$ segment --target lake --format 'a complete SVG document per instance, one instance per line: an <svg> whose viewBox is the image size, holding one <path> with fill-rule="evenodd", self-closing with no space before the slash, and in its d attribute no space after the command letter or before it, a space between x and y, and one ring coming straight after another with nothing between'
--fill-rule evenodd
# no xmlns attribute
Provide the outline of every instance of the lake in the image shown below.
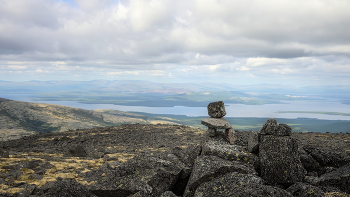
<svg viewBox="0 0 350 197"><path fill-rule="evenodd" d="M226 117L249 117L272 118L287 118L292 119L301 117L304 118L314 118L330 120L350 120L350 116L320 114L302 113L276 113L279 111L316 111L329 112L350 113L350 105L342 104L336 101L327 101L323 102L317 101L284 101L286 104L276 104L254 105L235 104L225 103L225 107L227 113ZM133 106L128 106L108 104L85 104L72 101L33 101L32 99L37 98L33 95L24 95L0 94L0 97L14 100L30 102L54 104L90 110L97 109L112 109L130 112L141 112L155 114L163 114L184 115L193 117L198 116L207 116L207 107L187 107L183 106L167 107L155 107Z"/></svg>

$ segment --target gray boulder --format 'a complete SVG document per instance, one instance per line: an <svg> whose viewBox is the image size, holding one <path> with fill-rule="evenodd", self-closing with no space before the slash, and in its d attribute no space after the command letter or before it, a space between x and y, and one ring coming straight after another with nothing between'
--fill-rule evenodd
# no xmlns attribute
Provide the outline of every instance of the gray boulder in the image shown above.
<svg viewBox="0 0 350 197"><path fill-rule="evenodd" d="M96 197L96 195L92 194L87 188L87 187L79 183L74 180L68 179L64 179L58 178L58 180L56 181L47 183L39 189L34 191L33 194L39 196L55 196L60 197L58 196L71 197L82 197L80 196L89 197Z"/></svg>
<svg viewBox="0 0 350 197"><path fill-rule="evenodd" d="M263 135L267 135L284 136L290 136L292 132L292 130L290 126L285 124L277 124L277 122L275 119L271 118L267 120L259 131L259 134Z"/></svg>
<svg viewBox="0 0 350 197"><path fill-rule="evenodd" d="M182 163L186 166L181 168L184 168L181 172L177 182L175 186L174 187L173 192L178 196L182 196L185 190L188 181L195 161L197 157L201 152L202 149L200 145L191 145L185 148L176 147L172 150L173 154L169 154L170 156L173 155L180 160L180 163ZM178 165L182 166L182 164Z"/></svg>
<svg viewBox="0 0 350 197"><path fill-rule="evenodd" d="M183 163L181 161L178 157L173 154L169 154L163 159L170 161L175 164L177 165L182 169L179 176L177 181L172 190L176 196L182 196L185 190L186 186L191 174L192 168L191 168L187 166Z"/></svg>
<svg viewBox="0 0 350 197"><path fill-rule="evenodd" d="M81 176L83 177L85 181L89 182L98 180L102 175L103 174L107 174L111 173L113 169L109 163L107 162L98 168L98 169L85 172L80 175Z"/></svg>
<svg viewBox="0 0 350 197"><path fill-rule="evenodd" d="M221 118L225 116L226 114L225 107L223 101L216 101L218 102L213 102L209 103L207 107L208 111L208 115L213 118Z"/></svg>
<svg viewBox="0 0 350 197"><path fill-rule="evenodd" d="M0 149L0 158L9 158L9 154L6 150Z"/></svg>
<svg viewBox="0 0 350 197"><path fill-rule="evenodd" d="M43 177L37 174L32 174L28 176L28 179L35 179L39 180L43 179Z"/></svg>
<svg viewBox="0 0 350 197"><path fill-rule="evenodd" d="M26 197L32 195L34 191L37 187L35 184L26 184L23 190L20 192L15 193L14 196L19 197Z"/></svg>
<svg viewBox="0 0 350 197"><path fill-rule="evenodd" d="M303 167L299 157L298 150L298 146L297 141L289 136L284 136L262 135L260 140L259 147L259 155L261 172L261 176L266 182L266 183L271 185L276 184L280 184L288 186L293 184L297 182L302 182L305 176L306 171Z"/></svg>
<svg viewBox="0 0 350 197"><path fill-rule="evenodd" d="M336 167L337 168L346 164L350 162L350 158L348 154L342 153L332 149L326 147L322 147L315 145L308 144L303 147L304 150L315 160L322 166Z"/></svg>
<svg viewBox="0 0 350 197"><path fill-rule="evenodd" d="M194 196L193 195L196 189L202 184L230 172L237 172L247 174L251 174L255 175L257 174L252 165L250 165L242 162L232 161L225 160L216 156L211 156L201 155L196 159L191 176L188 182L184 195L186 197Z"/></svg>
<svg viewBox="0 0 350 197"><path fill-rule="evenodd" d="M222 136L217 136L214 138L209 138L203 145L202 150L202 154L205 155L210 155L217 156L223 159L225 159L229 161L240 161L249 164L253 165L256 170L258 169L259 165L259 161L258 157L253 154L246 151L242 146L229 144Z"/></svg>
<svg viewBox="0 0 350 197"><path fill-rule="evenodd" d="M138 193L144 195L159 196L166 191L171 191L174 187L179 177L182 170L181 166L169 161L158 158L139 155L124 163L106 176L102 177L89 188L91 192L98 196L110 197L127 196Z"/></svg>
<svg viewBox="0 0 350 197"><path fill-rule="evenodd" d="M77 146L73 146L69 147L69 149L64 155L64 156L69 157L86 157L87 155L87 153L85 149L82 145L75 145Z"/></svg>
<svg viewBox="0 0 350 197"><path fill-rule="evenodd" d="M207 182L199 186L195 192L194 197L211 197L215 196L226 197L230 197L234 196L241 197L248 197L246 196L253 197L267 196L280 197L293 197L290 193L277 187L263 185L263 180L259 177L255 175L249 174L242 174L237 172L233 172L217 178L209 182Z"/></svg>
<svg viewBox="0 0 350 197"><path fill-rule="evenodd" d="M186 148L176 147L172 149L172 153L178 157L184 164L190 168L192 168L194 164L195 160L200 154L202 150L202 149L201 145L190 145Z"/></svg>
<svg viewBox="0 0 350 197"><path fill-rule="evenodd" d="M347 164L329 173L324 174L317 179L317 185L320 186L328 186L335 187L346 193L350 194L350 163Z"/></svg>
<svg viewBox="0 0 350 197"><path fill-rule="evenodd" d="M170 191L167 191L163 193L160 197L176 197L178 196L174 194L174 193Z"/></svg>
<svg viewBox="0 0 350 197"><path fill-rule="evenodd" d="M319 164L318 162L313 159L313 157L306 153L302 154L300 154L300 161L301 161L304 168L309 172L317 172L317 176L318 176L324 173L322 169L323 169Z"/></svg>
<svg viewBox="0 0 350 197"><path fill-rule="evenodd" d="M293 195L293 196L298 197L324 197L324 191L317 187L313 186L309 184L298 182L292 185L287 189L285 190L287 191Z"/></svg>
<svg viewBox="0 0 350 197"><path fill-rule="evenodd" d="M303 182L306 183L311 184L309 185L317 186L319 181L319 177L315 176L305 176Z"/></svg>

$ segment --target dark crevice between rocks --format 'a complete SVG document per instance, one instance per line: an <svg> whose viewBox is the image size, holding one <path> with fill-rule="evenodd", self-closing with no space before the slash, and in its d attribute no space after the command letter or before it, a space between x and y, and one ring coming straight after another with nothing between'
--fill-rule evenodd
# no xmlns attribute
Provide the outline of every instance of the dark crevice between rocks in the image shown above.
<svg viewBox="0 0 350 197"><path fill-rule="evenodd" d="M179 196L183 196L184 193L188 182L190 178L190 175L191 174L192 174L192 170L191 172L188 176L187 176L183 178L182 179L181 174L184 172L182 171L179 178L175 184L174 188L171 190L175 195Z"/></svg>

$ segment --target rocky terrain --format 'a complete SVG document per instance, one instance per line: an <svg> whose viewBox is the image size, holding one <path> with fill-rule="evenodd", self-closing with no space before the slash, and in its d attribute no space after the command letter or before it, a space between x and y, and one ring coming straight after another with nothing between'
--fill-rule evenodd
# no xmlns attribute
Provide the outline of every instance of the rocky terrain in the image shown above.
<svg viewBox="0 0 350 197"><path fill-rule="evenodd" d="M57 105L35 103L16 101L0 98L0 137L2 142L11 139L16 139L22 136L26 136L41 132L61 132L69 130L82 129L86 129L104 126L114 126L127 123L174 123L168 120L151 119L145 116L137 114L124 112L116 110L87 110L76 108Z"/></svg>
<svg viewBox="0 0 350 197"><path fill-rule="evenodd" d="M237 139L234 145L222 139L223 133L214 137L206 137L206 131L191 127L176 125L125 124L118 126L87 129L80 129L59 133L41 133L1 143L0 186L0 196L138 196L289 196L350 196L350 134L338 133L291 133L291 137L295 139L301 164L306 171L305 177L292 184L267 184L260 170L259 161L259 153L252 149L253 137L257 133L250 131L235 131Z"/></svg>

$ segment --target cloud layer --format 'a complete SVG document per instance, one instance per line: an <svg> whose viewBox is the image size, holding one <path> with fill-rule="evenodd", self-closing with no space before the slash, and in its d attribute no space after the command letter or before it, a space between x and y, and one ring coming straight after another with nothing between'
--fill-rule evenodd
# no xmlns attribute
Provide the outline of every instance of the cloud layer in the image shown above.
<svg viewBox="0 0 350 197"><path fill-rule="evenodd" d="M118 1L114 0L33 0L29 1L17 0L0 0L1 5L0 10L0 76L2 80L36 80L64 79L77 80L110 79L141 79L157 81L182 82L217 82L221 80L225 82L241 84L268 83L278 83L304 85L327 84L349 84L350 70L350 2L346 0L331 1L327 0L293 0L267 1L253 0L240 1L226 0L122 0Z"/></svg>

